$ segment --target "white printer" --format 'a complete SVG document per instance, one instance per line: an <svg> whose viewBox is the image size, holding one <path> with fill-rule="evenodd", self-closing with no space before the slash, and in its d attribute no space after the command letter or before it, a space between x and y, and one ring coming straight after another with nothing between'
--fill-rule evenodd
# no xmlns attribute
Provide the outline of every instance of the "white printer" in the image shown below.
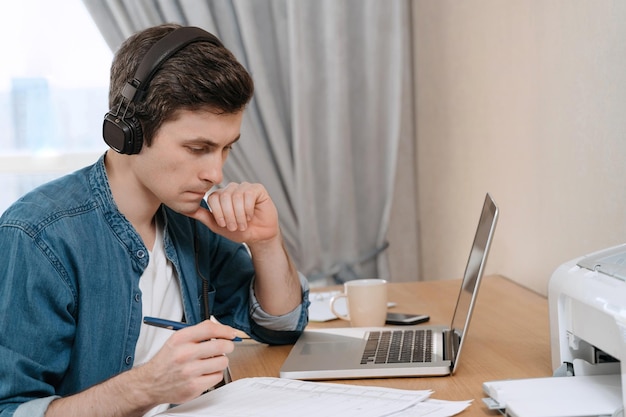
<svg viewBox="0 0 626 417"><path fill-rule="evenodd" d="M524 417L551 416L623 416L626 403L626 366L621 367L621 361L626 361L626 243L593 253L564 263L555 270L549 282L548 292L552 365L554 373L553 377L512 380L490 381L483 383L483 390L490 397L483 400L490 408L498 409L508 416Z"/></svg>
<svg viewBox="0 0 626 417"><path fill-rule="evenodd" d="M626 359L626 243L593 253L565 263L554 272L549 283L548 293L550 322L552 365L556 375L563 373L579 376L584 375L621 374L622 402L626 405L626 367L621 367L621 361Z"/></svg>

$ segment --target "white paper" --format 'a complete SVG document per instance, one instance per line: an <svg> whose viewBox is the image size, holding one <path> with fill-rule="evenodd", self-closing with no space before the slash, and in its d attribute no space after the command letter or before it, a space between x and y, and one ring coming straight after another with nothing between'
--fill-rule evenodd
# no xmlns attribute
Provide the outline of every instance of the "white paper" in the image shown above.
<svg viewBox="0 0 626 417"><path fill-rule="evenodd" d="M185 404L178 406L158 415L162 417L168 416L175 417L271 417L297 415L299 417L315 417L337 415L344 417L368 417L399 416L412 417L427 414L403 414L399 413L427 399L432 391L428 390L404 390L376 387L314 382L275 378L244 378L221 387Z"/></svg>
<svg viewBox="0 0 626 417"><path fill-rule="evenodd" d="M462 401L448 401L432 399L428 399L417 404L408 409L393 415L393 417L447 417L455 415L461 412L471 405L472 400Z"/></svg>
<svg viewBox="0 0 626 417"><path fill-rule="evenodd" d="M603 375L537 378L490 381L483 383L483 389L502 409L506 409L508 415L534 417L563 417L611 415L622 406L621 374Z"/></svg>
<svg viewBox="0 0 626 417"><path fill-rule="evenodd" d="M309 295L310 306L309 307L309 320L313 322L322 322L337 319L337 318L330 308L330 300L332 296L340 294L340 291L328 291L326 292L311 292ZM335 304L335 308L340 314L347 315L347 307L345 298L339 298Z"/></svg>

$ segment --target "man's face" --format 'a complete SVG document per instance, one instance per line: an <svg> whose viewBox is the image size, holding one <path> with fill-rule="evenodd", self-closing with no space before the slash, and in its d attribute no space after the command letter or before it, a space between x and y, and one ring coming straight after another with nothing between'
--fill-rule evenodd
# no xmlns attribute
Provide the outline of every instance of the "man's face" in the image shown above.
<svg viewBox="0 0 626 417"><path fill-rule="evenodd" d="M215 114L205 110L190 111L184 110L177 113L178 117L163 124L156 133L151 146L144 146L133 163L133 168L138 180L148 195L178 212L188 214L196 211L205 193L213 186L222 182L223 176L222 169L231 147L239 139L242 116L242 112L234 114Z"/></svg>

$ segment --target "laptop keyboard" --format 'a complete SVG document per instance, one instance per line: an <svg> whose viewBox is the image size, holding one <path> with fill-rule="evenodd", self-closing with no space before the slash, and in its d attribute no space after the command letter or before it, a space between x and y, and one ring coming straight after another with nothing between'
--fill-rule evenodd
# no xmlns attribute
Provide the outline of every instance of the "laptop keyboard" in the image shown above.
<svg viewBox="0 0 626 417"><path fill-rule="evenodd" d="M361 360L361 365L370 364L399 363L430 362L432 359L432 330L428 329L415 329L413 330L396 330L374 331L370 332L368 338Z"/></svg>

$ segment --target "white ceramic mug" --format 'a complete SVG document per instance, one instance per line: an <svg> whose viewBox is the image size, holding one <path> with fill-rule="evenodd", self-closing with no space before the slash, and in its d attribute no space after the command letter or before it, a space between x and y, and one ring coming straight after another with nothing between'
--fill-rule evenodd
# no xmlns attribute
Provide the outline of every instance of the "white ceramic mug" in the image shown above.
<svg viewBox="0 0 626 417"><path fill-rule="evenodd" d="M330 301L330 307L332 312L339 318L343 320L350 321L351 326L356 327L373 327L384 326L387 312L387 281L380 279L358 279L345 282L343 293L333 296ZM347 315L344 315L337 311L335 304L340 298L345 298L347 306Z"/></svg>

